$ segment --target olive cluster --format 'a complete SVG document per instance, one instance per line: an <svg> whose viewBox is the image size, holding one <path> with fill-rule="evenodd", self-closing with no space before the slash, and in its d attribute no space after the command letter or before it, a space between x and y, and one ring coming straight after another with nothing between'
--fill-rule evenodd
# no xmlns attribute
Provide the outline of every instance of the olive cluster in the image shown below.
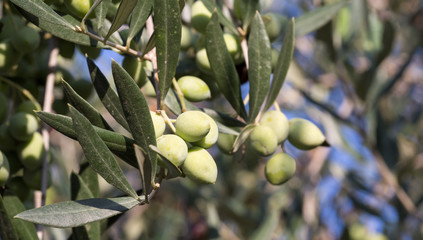
<svg viewBox="0 0 423 240"><path fill-rule="evenodd" d="M40 189L41 185L41 172L42 162L45 151L42 136L38 131L40 126L39 119L35 116L34 111L36 108L35 104L29 100L21 102L16 108L8 110L11 102L1 91L0 93L0 150L1 154L0 163L0 186L6 185L7 188L14 192L23 200L27 198L29 193L28 189ZM13 115L8 113L13 111Z"/></svg>
<svg viewBox="0 0 423 240"><path fill-rule="evenodd" d="M257 155L265 157L274 154L267 162L265 168L265 175L267 179L271 184L278 185L282 184L289 180L295 173L296 167L296 163L294 158L284 152L275 154L278 145L282 145L286 139L295 147L302 150L309 150L321 145L325 142L325 136L317 126L308 120L300 118L294 118L288 121L285 115L280 111L272 110L264 113L261 117L260 121L254 127L249 134L247 144ZM236 139L236 135L220 134L217 144L223 153L231 153L233 145Z"/></svg>
<svg viewBox="0 0 423 240"><path fill-rule="evenodd" d="M200 183L215 183L217 178L217 166L212 156L205 150L211 147L217 142L218 134L218 127L214 120L209 116L203 112L199 111L186 111L178 116L175 122L175 134L164 134L165 130L165 122L163 118L155 112L151 112L154 127L157 140L157 146L162 156L169 160L172 164L181 169L184 174L189 178ZM159 164L163 167L165 167L163 159L159 158Z"/></svg>

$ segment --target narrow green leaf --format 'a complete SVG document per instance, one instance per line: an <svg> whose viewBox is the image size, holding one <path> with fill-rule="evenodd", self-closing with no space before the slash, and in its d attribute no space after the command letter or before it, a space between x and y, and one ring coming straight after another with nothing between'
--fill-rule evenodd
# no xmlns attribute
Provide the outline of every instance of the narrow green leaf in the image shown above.
<svg viewBox="0 0 423 240"><path fill-rule="evenodd" d="M222 12L217 6L213 0L201 0L209 11L213 13L215 10L217 13L219 22L227 28L227 29L235 34L238 34L238 32L233 23L227 18L225 16Z"/></svg>
<svg viewBox="0 0 423 240"><path fill-rule="evenodd" d="M117 62L112 61L112 72L124 113L135 141L141 148L145 150L147 161L144 161L144 165L138 167L142 167L143 175L143 184L145 184L144 193L147 196L152 189L152 183L154 180L157 167L157 155L147 146L152 145L156 145L155 133L153 123L151 117L149 108L144 96L132 78Z"/></svg>
<svg viewBox="0 0 423 240"><path fill-rule="evenodd" d="M254 16L256 11L259 10L259 1L257 0L245 0L242 6L243 7L242 11L243 19L243 29L247 29L248 25L250 24L251 20Z"/></svg>
<svg viewBox="0 0 423 240"><path fill-rule="evenodd" d="M17 219L12 218L19 213L20 213L26 210L25 207L18 197L14 195L4 195L2 201L5 207L5 211L7 212L7 216L9 217L14 228L19 237L19 239L32 240L38 240L37 232L34 224ZM2 227L4 226L6 225L2 225Z"/></svg>
<svg viewBox="0 0 423 240"><path fill-rule="evenodd" d="M94 198L94 197L88 186L82 178L77 174L73 172L72 172L70 177L71 189L71 200L80 200L85 199Z"/></svg>
<svg viewBox="0 0 423 240"><path fill-rule="evenodd" d="M118 198L96 198L74 201L68 201L56 203L25 211L17 215L16 218L44 225L61 228L82 226L82 225L111 217L115 215L123 213L139 204L138 201L131 197L122 197Z"/></svg>
<svg viewBox="0 0 423 240"><path fill-rule="evenodd" d="M139 199L135 191L127 180L120 167L117 163L112 153L98 135L89 121L84 116L71 106L68 107L71 114L75 131L77 134L77 138L83 149L84 153L92 168L109 183L136 199Z"/></svg>
<svg viewBox="0 0 423 240"><path fill-rule="evenodd" d="M98 127L107 129L112 130L112 129L98 111L84 99L75 92L74 90L66 81L62 80L62 84L63 90L69 103L81 112L84 116L88 118L89 120L93 125Z"/></svg>
<svg viewBox="0 0 423 240"><path fill-rule="evenodd" d="M112 24L107 34L104 38L105 41L109 38L111 34L112 34L122 26L126 21L128 17L132 12L137 4L137 0L121 0L118 10L112 22Z"/></svg>
<svg viewBox="0 0 423 240"><path fill-rule="evenodd" d="M164 102L167 107L168 107L170 111L176 115L180 115L182 112L180 105L177 98L177 94L171 89L169 93L166 97Z"/></svg>
<svg viewBox="0 0 423 240"><path fill-rule="evenodd" d="M242 118L246 119L247 115L242 101L239 77L230 54L227 50L222 31L218 20L218 16L216 12L214 12L207 27L206 34L206 49L210 64L215 77L216 82L220 90L235 110Z"/></svg>
<svg viewBox="0 0 423 240"><path fill-rule="evenodd" d="M311 11L301 16L296 19L296 28L295 30L296 36L301 36L309 33L317 29L325 24L332 19L337 12L343 7L350 3L347 1L343 1L334 3L327 5Z"/></svg>
<svg viewBox="0 0 423 240"><path fill-rule="evenodd" d="M13 216L9 216L7 212L7 208L4 202L2 195L0 195L0 238L4 240L16 240L18 239L18 235L11 221L11 217Z"/></svg>
<svg viewBox="0 0 423 240"><path fill-rule="evenodd" d="M154 22L155 24L156 42L157 68L159 80L159 88L160 100L163 102L171 85L176 71L180 47L181 35L181 17L178 0L156 0L154 4Z"/></svg>
<svg viewBox="0 0 423 240"><path fill-rule="evenodd" d="M269 90L271 70L271 51L270 42L260 14L257 11L251 23L251 30L248 41L249 50L248 51L249 64L248 75L250 85L250 89L249 93L250 97L249 104L249 122L254 122L260 111L262 105Z"/></svg>
<svg viewBox="0 0 423 240"><path fill-rule="evenodd" d="M178 177L180 177L182 174L181 170L176 166L169 160L164 156L156 146L150 145L149 147L158 154L159 154L164 163L165 163L167 171L168 171L166 175L166 179L170 179Z"/></svg>
<svg viewBox="0 0 423 240"><path fill-rule="evenodd" d="M104 26L103 25L104 22L106 18L109 4L111 4L111 0L96 0L101 2L97 8L95 8L96 20L97 23L96 26L97 31L100 32Z"/></svg>
<svg viewBox="0 0 423 240"><path fill-rule="evenodd" d="M132 14L132 16L130 22L129 34L128 35L127 41L131 41L137 33L141 30L150 14L152 10L153 2L154 4L153 0L145 0L141 1L137 1L137 3L135 7L133 12L137 14Z"/></svg>
<svg viewBox="0 0 423 240"><path fill-rule="evenodd" d="M143 56L149 52L153 49L154 49L156 42L156 34L157 33L153 32L146 45L142 55Z"/></svg>
<svg viewBox="0 0 423 240"><path fill-rule="evenodd" d="M284 38L283 43L277 62L273 75L273 79L272 82L263 111L265 111L270 108L270 107L276 99L282 87L286 77L293 55L294 50L295 32L295 23L293 18L289 24Z"/></svg>
<svg viewBox="0 0 423 240"><path fill-rule="evenodd" d="M80 168L79 175L86 184L93 196L93 198L99 197L100 191L99 187L98 174L90 167L88 162L83 163L85 164L81 164Z"/></svg>
<svg viewBox="0 0 423 240"><path fill-rule="evenodd" d="M277 210L269 212L266 215L266 217L262 223L256 231L252 234L251 239L254 240L271 239L276 227L277 227L279 221L280 211L281 210Z"/></svg>
<svg viewBox="0 0 423 240"><path fill-rule="evenodd" d="M87 20L88 16L90 16L92 12L94 12L103 1L104 0L95 0L94 2L88 11L84 16L82 20L81 21L81 26L84 26L85 24L86 18ZM97 15L96 18L98 18Z"/></svg>
<svg viewBox="0 0 423 240"><path fill-rule="evenodd" d="M108 111L119 124L127 130L129 131L129 127L124 116L123 110L119 100L119 98L115 91L111 88L108 81L101 71L94 62L94 61L87 57L87 63L89 70L92 82L97 93L101 101L105 107Z"/></svg>
<svg viewBox="0 0 423 240"><path fill-rule="evenodd" d="M242 145L248 138L252 130L254 129L255 125L256 124L250 124L243 128L243 129L237 137L234 142L233 148L233 152L237 152Z"/></svg>
<svg viewBox="0 0 423 240"><path fill-rule="evenodd" d="M138 167L133 147L135 141L118 133L100 128L93 126L96 132L111 151L120 158L127 163L136 168ZM62 115L45 112L37 112L37 116L43 121L50 126L59 132L73 139L77 140L77 135L73 128L72 118Z"/></svg>
<svg viewBox="0 0 423 240"><path fill-rule="evenodd" d="M73 29L75 25L79 25L81 22L69 15L65 15L61 16L55 12L54 12L52 8L46 4L41 0L34 0L30 1L24 0L14 0L10 2L12 2L19 7L19 10L23 16L31 22L39 27L55 36L78 44L87 45L92 45L92 42L97 44L99 47L103 47L104 45L93 40L88 36L84 34L75 32Z"/></svg>

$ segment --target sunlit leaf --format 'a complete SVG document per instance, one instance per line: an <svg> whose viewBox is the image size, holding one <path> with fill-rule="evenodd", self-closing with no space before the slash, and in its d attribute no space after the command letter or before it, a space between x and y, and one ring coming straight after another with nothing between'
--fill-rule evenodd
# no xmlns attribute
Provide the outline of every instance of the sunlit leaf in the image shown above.
<svg viewBox="0 0 423 240"><path fill-rule="evenodd" d="M150 14L152 10L152 8L154 1L152 0L145 0L141 1L137 1L137 3L134 9L130 22L129 34L128 35L127 41L131 41L137 33L141 30Z"/></svg>
<svg viewBox="0 0 423 240"><path fill-rule="evenodd" d="M250 85L250 89L249 93L250 97L249 102L249 122L253 122L260 111L262 105L269 90L271 70L271 53L270 42L260 14L257 12L255 15L251 25L251 30L248 41L248 53L249 63L248 76Z"/></svg>
<svg viewBox="0 0 423 240"><path fill-rule="evenodd" d="M243 2L242 7L243 25L243 29L247 29L247 28L251 21L256 11L259 10L259 1L257 0L249 0L245 1L241 1L239 2Z"/></svg>
<svg viewBox="0 0 423 240"><path fill-rule="evenodd" d="M110 36L112 34L122 26L126 21L134 9L137 3L137 0L121 0L120 3L118 10L112 22L112 24L107 34L104 38L104 40L107 40Z"/></svg>

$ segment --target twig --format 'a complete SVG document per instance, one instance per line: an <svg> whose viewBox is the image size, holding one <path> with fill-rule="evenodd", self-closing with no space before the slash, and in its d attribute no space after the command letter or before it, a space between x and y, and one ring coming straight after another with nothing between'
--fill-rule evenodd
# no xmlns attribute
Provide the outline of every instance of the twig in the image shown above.
<svg viewBox="0 0 423 240"><path fill-rule="evenodd" d="M175 78L174 79L173 77L172 82L177 94L177 96L181 104L182 112L185 112L186 111L186 107L184 99L184 95L181 90Z"/></svg>
<svg viewBox="0 0 423 240"><path fill-rule="evenodd" d="M154 87L155 87L156 95L156 108L157 110L161 110L161 94L159 88L159 79L158 74L157 59L156 50L155 46L152 50L145 55L145 58L151 61L153 66L153 78L155 82ZM154 25L152 17L151 16L147 19L146 24L146 29L149 36L150 39L154 31Z"/></svg>
<svg viewBox="0 0 423 240"><path fill-rule="evenodd" d="M160 110L160 113L163 118L168 125L175 134L176 132L176 130L173 124L171 119L169 118L164 110Z"/></svg>

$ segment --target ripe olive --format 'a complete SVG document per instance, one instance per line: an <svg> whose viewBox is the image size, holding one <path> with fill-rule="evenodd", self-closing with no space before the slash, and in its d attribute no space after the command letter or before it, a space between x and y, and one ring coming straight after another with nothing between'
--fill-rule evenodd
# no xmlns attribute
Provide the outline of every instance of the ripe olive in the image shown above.
<svg viewBox="0 0 423 240"><path fill-rule="evenodd" d="M12 40L12 44L15 49L20 52L24 54L26 54L32 52L38 48L40 43L40 37L38 31L30 27L23 27L13 36Z"/></svg>
<svg viewBox="0 0 423 240"><path fill-rule="evenodd" d="M192 142L192 144L207 149L212 147L217 141L219 133L217 124L216 123L213 118L212 119L209 115L205 114L209 120L210 122L210 130L205 137L198 141L194 142Z"/></svg>
<svg viewBox="0 0 423 240"><path fill-rule="evenodd" d="M45 153L43 141L41 133L35 132L30 140L18 146L18 155L21 162L24 166L24 168L31 170L34 170L38 168L42 165L42 161L44 153Z"/></svg>
<svg viewBox="0 0 423 240"><path fill-rule="evenodd" d="M201 79L197 77L193 76L186 76L182 77L177 81L179 86L181 90L184 95L184 97L190 101L196 102L203 101L210 98L211 97L211 93L209 88L207 84Z"/></svg>
<svg viewBox="0 0 423 240"><path fill-rule="evenodd" d="M157 146L160 151L163 155L165 157L176 166L180 166L184 161L186 158L188 153L188 149L187 145L183 139L176 135L172 134L166 134L164 135L163 135L157 139Z"/></svg>
<svg viewBox="0 0 423 240"><path fill-rule="evenodd" d="M19 141L26 141L30 139L35 131L37 130L39 126L38 121L34 115L27 113L21 112L17 112L12 116L10 120L9 131L13 138Z"/></svg>
<svg viewBox="0 0 423 240"><path fill-rule="evenodd" d="M200 111L187 111L179 115L175 123L176 133L178 135L186 141L191 142L195 142L200 140L206 136L210 130L211 124L209 119L206 114Z"/></svg>
<svg viewBox="0 0 423 240"><path fill-rule="evenodd" d="M296 164L295 159L292 158L292 157L285 153L277 153L269 159L265 166L265 175L267 179L271 184L275 185L279 185L284 183L290 179L295 173L296 168Z"/></svg>
<svg viewBox="0 0 423 240"><path fill-rule="evenodd" d="M161 116L161 115L153 111L150 111L150 114L153 122L155 133L155 137L157 138L163 135L164 131L165 131L166 125L164 120Z"/></svg>
<svg viewBox="0 0 423 240"><path fill-rule="evenodd" d="M260 120L260 124L271 128L276 136L278 144L282 143L288 136L289 130L289 124L288 120L284 114L282 112L278 111L266 111L262 116Z"/></svg>
<svg viewBox="0 0 423 240"><path fill-rule="evenodd" d="M303 150L308 150L316 147L324 143L325 137L319 128L313 123L305 119L299 118L294 118L289 121L289 130L288 141L297 148Z"/></svg>
<svg viewBox="0 0 423 240"><path fill-rule="evenodd" d="M217 178L217 166L213 158L205 149L198 147L193 147L188 150L188 154L182 166L182 170L186 176L192 180L202 183L206 183L208 184L215 183Z"/></svg>
<svg viewBox="0 0 423 240"><path fill-rule="evenodd" d="M207 25L210 20L212 14L206 7L202 1L195 1L191 8L191 25L194 29L198 31L198 32L205 33Z"/></svg>
<svg viewBox="0 0 423 240"><path fill-rule="evenodd" d="M249 138L251 147L256 151L259 155L266 156L270 155L274 153L277 147L277 138L273 131L274 130L269 127L264 125L259 125L254 127L254 128L251 132Z"/></svg>

